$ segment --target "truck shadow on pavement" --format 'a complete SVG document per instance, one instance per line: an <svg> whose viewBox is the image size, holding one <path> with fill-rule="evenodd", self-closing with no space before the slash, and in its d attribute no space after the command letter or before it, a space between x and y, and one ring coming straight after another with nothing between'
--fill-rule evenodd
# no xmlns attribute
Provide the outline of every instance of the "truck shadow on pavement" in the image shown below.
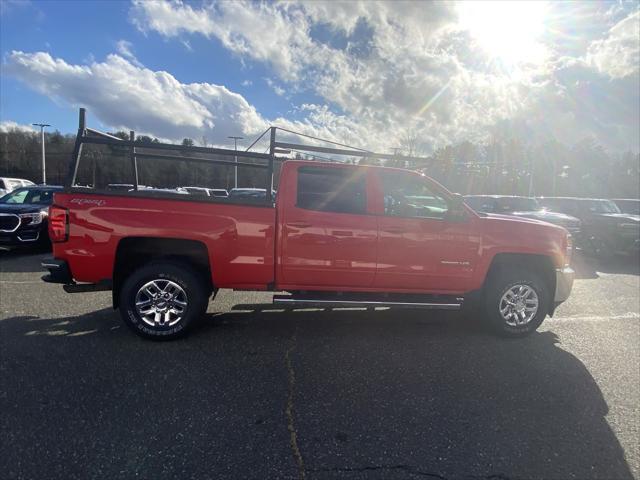
<svg viewBox="0 0 640 480"><path fill-rule="evenodd" d="M10 478L175 478L188 474L195 478L409 479L414 478L529 478L632 479L623 450L605 418L609 409L595 380L580 360L563 349L561 339L548 330L517 341L494 338L446 313L424 315L415 311L300 311L209 314L187 338L172 342L149 342L132 335L109 308L88 315L51 319L21 316L0 320L0 370L4 379L0 402L4 417L0 432L5 441L1 477Z"/></svg>

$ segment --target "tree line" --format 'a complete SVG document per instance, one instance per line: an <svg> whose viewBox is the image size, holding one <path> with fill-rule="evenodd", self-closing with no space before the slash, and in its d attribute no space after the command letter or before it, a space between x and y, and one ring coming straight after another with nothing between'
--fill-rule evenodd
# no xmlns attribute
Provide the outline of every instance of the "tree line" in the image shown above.
<svg viewBox="0 0 640 480"><path fill-rule="evenodd" d="M440 148L431 154L409 162L402 155L416 156L416 140L411 138L398 153L397 159L385 161L381 164L417 169L434 178L451 190L464 194L492 194L626 198L640 198L640 154L630 152L609 152L592 140L586 139L573 145L566 145L557 141L529 142L517 137L507 138L496 138L485 144L465 142ZM205 164L201 162L140 158L138 164L139 183L158 188L173 188L177 186L203 186L211 188L232 188L234 184L234 166ZM110 145L85 145L78 175L78 184L103 188L108 183L133 183L133 168L128 149ZM40 183L42 178L40 135L19 129L0 132L0 176L24 178ZM63 184L68 171L76 135L55 132L45 133L47 184ZM266 170L247 167L238 167L238 187L264 187L266 179ZM150 153L158 140L147 136L140 136L135 139L141 145L136 151ZM186 153L177 146L175 151L161 152L167 154L204 158L202 154ZM353 158L348 161L354 163L382 163L365 158ZM180 145L191 146L197 143L193 139L185 138ZM114 132L115 136L128 140L127 132ZM234 161L233 155L216 157L220 160ZM311 156L296 154L297 158L315 159ZM256 163L250 159L239 158L241 162Z"/></svg>

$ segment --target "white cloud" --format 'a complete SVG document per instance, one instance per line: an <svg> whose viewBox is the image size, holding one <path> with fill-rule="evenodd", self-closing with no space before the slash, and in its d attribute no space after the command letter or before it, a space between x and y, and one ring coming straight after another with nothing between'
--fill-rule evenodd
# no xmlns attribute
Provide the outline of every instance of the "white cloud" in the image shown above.
<svg viewBox="0 0 640 480"><path fill-rule="evenodd" d="M119 40L116 44L116 50L120 55L128 60L133 64L139 67L143 66L138 60L133 52L133 46L131 42L124 40Z"/></svg>
<svg viewBox="0 0 640 480"><path fill-rule="evenodd" d="M133 129L140 133L149 133L163 138L180 139L186 136L199 139L204 134L213 142L223 142L227 135L242 133L248 135L266 129L267 123L241 95L230 91L223 86L205 83L184 84L167 72L150 70L133 64L119 55L109 55L104 62L96 62L89 65L71 65L44 52L28 53L13 51L9 56L4 69L7 73L16 77L37 91L54 99L76 106L85 106L104 123L115 128Z"/></svg>
<svg viewBox="0 0 640 480"><path fill-rule="evenodd" d="M180 1L132 1L131 14L137 29L189 45L190 36L203 36L219 43L246 65L256 61L269 69L267 81L276 95L312 93L314 102L296 106L299 121L264 118L245 98L221 85L183 83L168 72L148 70L136 58L131 44L123 39L116 46L118 54L77 66L43 52L30 53L14 52L8 57L5 70L43 94L73 105L85 105L106 124L173 139L206 137L214 143L223 144L227 135L241 134L248 138L274 123L312 135L382 151L397 146L408 130L418 132L424 151L467 139L477 141L488 139L495 125L510 121L525 123L532 132L570 143L592 134L606 147L639 150L638 89L638 11L621 21L620 11L605 19L601 9L587 9L588 17L576 15L583 6L567 2L553 8L552 20L567 19L581 29L580 42L567 42L567 25L560 25L562 36L546 38L549 58L509 69L491 57L458 22L456 6L448 2L204 2L198 6ZM241 83L251 87L250 78Z"/></svg>
<svg viewBox="0 0 640 480"><path fill-rule="evenodd" d="M620 108L604 104L598 96L581 97L581 89L598 82L614 100L637 98L638 81L608 87L600 82L599 73L582 68L567 69L567 65L587 63L613 78L629 76L638 68L638 10L612 28L607 38L591 44L586 60L580 60L590 39L619 19L626 7L615 10L576 3L548 4L544 44L549 53L534 62L518 64L516 68L505 68L460 23L455 2L278 2L272 3L243 1L204 3L196 7L178 0L154 2L133 0L132 14L137 27L144 32L155 32L168 38L201 35L218 41L244 63L252 59L269 67L280 88L296 92L310 92L322 98L328 105L306 109L307 119L317 125L342 126L342 133L364 132L360 142L382 150L396 144L407 130L418 131L426 150L456 141L487 139L494 125L510 120L526 121L532 130L567 141L580 136L593 135L604 145L614 148L640 148L634 129L639 129L637 116L619 113ZM569 41L571 32L578 29L580 41ZM577 76L570 82L565 80L570 71Z"/></svg>
<svg viewBox="0 0 640 480"><path fill-rule="evenodd" d="M241 1L223 2L195 8L179 0L171 1L155 1L133 0L132 15L134 24L143 32L155 31L167 37L176 37L182 34L198 34L216 38L228 49L244 57L267 62L285 78L292 80L297 79L306 62L305 55L313 44L306 32L306 21L300 10L292 5L290 9L286 4L251 3Z"/></svg>
<svg viewBox="0 0 640 480"><path fill-rule="evenodd" d="M640 11L636 11L619 22L610 29L606 38L592 42L587 52L587 61L601 72L608 75L612 78L622 78L637 73L640 67Z"/></svg>
<svg viewBox="0 0 640 480"><path fill-rule="evenodd" d="M522 104L516 90L502 79L497 82L485 74L466 69L457 57L441 46L443 35L456 36L445 28L455 16L455 10L450 5L442 3L381 2L371 3L355 2L261 3L237 1L206 4L197 9L180 1L164 2L146 2L134 0L132 10L135 25L144 32L153 31L169 38L194 33L217 39L228 49L242 58L265 62L284 85L269 78L266 82L278 96L290 91L310 90L344 112L343 121L365 125L364 131L375 136L359 140L384 149L409 128L423 130L427 149L439 144L485 134L483 127L492 124L517 110ZM314 37L314 28L323 28L345 39L346 47L340 48ZM326 121L329 110L321 117Z"/></svg>
<svg viewBox="0 0 640 480"><path fill-rule="evenodd" d="M270 78L266 78L264 79L267 84L278 96L282 96L286 93L285 89L280 86L276 83Z"/></svg>
<svg viewBox="0 0 640 480"><path fill-rule="evenodd" d="M37 91L58 101L77 106L84 106L103 123L115 129L134 130L139 134L146 134L175 141L188 137L198 139L204 136L213 144L224 145L228 143L227 136L241 134L249 139L260 134L272 123L285 128L316 136L320 135L333 140L347 138L357 144L358 136L366 133L363 127L359 127L346 117L333 114L325 107L306 105L301 109L309 115L299 122L277 117L271 122L264 118L239 94L218 85L207 83L182 83L167 72L151 70L134 65L124 58L115 54L109 55L104 62L95 62L90 65L72 65L61 59L56 59L44 52L28 53L13 51L3 69ZM7 122L9 128L14 122Z"/></svg>
<svg viewBox="0 0 640 480"><path fill-rule="evenodd" d="M0 132L4 132L2 133L13 131L15 130L28 132L32 133L36 133L36 129L33 126L24 124L20 124L14 121L6 120L8 121L0 121Z"/></svg>

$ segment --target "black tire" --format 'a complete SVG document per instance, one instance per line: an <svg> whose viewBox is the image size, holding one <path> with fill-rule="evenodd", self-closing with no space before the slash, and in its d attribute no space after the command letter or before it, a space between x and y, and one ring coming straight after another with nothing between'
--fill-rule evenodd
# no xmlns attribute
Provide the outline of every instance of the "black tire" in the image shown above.
<svg viewBox="0 0 640 480"><path fill-rule="evenodd" d="M615 256L615 253L612 248L608 245L606 241L598 237L591 237L588 241L589 243L588 252L591 256L596 258L596 259L605 261L609 260Z"/></svg>
<svg viewBox="0 0 640 480"><path fill-rule="evenodd" d="M533 333L541 324L549 312L550 298L549 287L542 277L535 272L517 268L504 268L492 275L485 290L485 316L487 324L493 332L505 337L522 337ZM525 324L516 326L510 325L500 312L501 301L504 294L516 285L524 285L530 287L538 297L538 309L534 316Z"/></svg>
<svg viewBox="0 0 640 480"><path fill-rule="evenodd" d="M203 316L208 305L208 293L203 281L189 266L178 263L159 262L149 264L138 269L131 274L123 284L120 292L119 305L120 313L125 323L137 334L147 339L160 340L169 340L177 338L185 334L194 321ZM178 285L182 290L184 295L179 297L187 306L182 307L182 312L165 324L158 324L150 325L140 313L136 307L136 298L141 288L150 282L158 280L157 286L165 287L171 282ZM168 308L164 303L163 308ZM176 323L168 324L175 320ZM174 291L180 290L174 287Z"/></svg>

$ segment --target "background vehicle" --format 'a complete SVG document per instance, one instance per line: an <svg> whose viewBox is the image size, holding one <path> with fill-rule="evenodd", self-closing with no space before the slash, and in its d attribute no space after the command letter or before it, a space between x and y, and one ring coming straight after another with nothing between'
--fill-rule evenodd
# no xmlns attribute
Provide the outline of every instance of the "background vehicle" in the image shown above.
<svg viewBox="0 0 640 480"><path fill-rule="evenodd" d="M260 188L234 188L229 191L228 197L234 199L244 199L248 198L259 199L266 199L266 189ZM272 196L275 197L276 192L272 190Z"/></svg>
<svg viewBox="0 0 640 480"><path fill-rule="evenodd" d="M183 190L193 195L210 196L210 193L208 189L203 187L181 187Z"/></svg>
<svg viewBox="0 0 640 480"><path fill-rule="evenodd" d="M133 189L129 190L133 193L138 193L142 192L149 193L165 193L176 195L174 194L183 195L189 195L189 193L186 189L182 187L170 188L158 188L146 186L147 187L139 188L137 192Z"/></svg>
<svg viewBox="0 0 640 480"><path fill-rule="evenodd" d="M640 248L640 217L622 213L615 203L606 199L590 199L567 197L542 197L538 199L541 204L547 208L558 211L577 217L582 221L583 231L583 241L584 247L588 252L598 256L605 257L615 254L637 254Z"/></svg>
<svg viewBox="0 0 640 480"><path fill-rule="evenodd" d="M225 189L217 189L202 187L180 187L189 193L189 194L205 196L225 198L229 196L229 192Z"/></svg>
<svg viewBox="0 0 640 480"><path fill-rule="evenodd" d="M54 258L42 263L50 273L43 280L63 284L68 292L112 289L114 306L120 309L123 320L139 335L157 339L179 337L206 309L209 297L221 288L290 292L273 298L276 304L338 306L355 305L378 305L398 307L460 309L465 299L477 301L487 324L504 336L529 335L570 293L574 275L569 266L572 244L565 228L530 219L476 213L438 183L416 172L380 167L301 161L285 161L280 168L277 201L272 199L274 155L245 151L236 155L251 158L252 162L228 162L231 151L196 147L199 154L211 154L211 165L240 165L264 171L265 190L243 189L256 195L236 195L235 201L197 196L178 198L171 193L140 190L119 194L76 186L76 173L51 205L49 229L54 246ZM125 151L136 142L86 136L82 114L79 143L115 143L114 151ZM166 160L173 145L157 143L160 159ZM270 152L283 143L277 143L272 129ZM186 148L181 146L175 160L185 159ZM78 154L70 171L77 172L81 158Z"/></svg>
<svg viewBox="0 0 640 480"><path fill-rule="evenodd" d="M611 199L616 205L622 213L626 214L635 215L640 215L640 199Z"/></svg>
<svg viewBox="0 0 640 480"><path fill-rule="evenodd" d="M129 191L135 188L135 185L131 184L108 184L106 189L113 191ZM144 187L139 185L139 188L144 188Z"/></svg>
<svg viewBox="0 0 640 480"><path fill-rule="evenodd" d="M34 185L34 183L28 180L16 178L0 177L0 197L18 188L26 186Z"/></svg>
<svg viewBox="0 0 640 480"><path fill-rule="evenodd" d="M568 230L574 238L574 240L579 241L581 232L581 222L578 218L565 214L552 211L543 207L535 198L529 197L512 196L490 195L470 195L464 197L465 203L478 212L512 215L526 218L530 218L547 222L561 226Z"/></svg>
<svg viewBox="0 0 640 480"><path fill-rule="evenodd" d="M47 227L48 207L53 202L53 193L63 189L58 186L31 186L16 189L0 199L0 247L8 248L26 246L49 246L49 240Z"/></svg>
<svg viewBox="0 0 640 480"><path fill-rule="evenodd" d="M229 196L229 192L225 189L218 189L208 188L209 196L223 198L225 198Z"/></svg>

